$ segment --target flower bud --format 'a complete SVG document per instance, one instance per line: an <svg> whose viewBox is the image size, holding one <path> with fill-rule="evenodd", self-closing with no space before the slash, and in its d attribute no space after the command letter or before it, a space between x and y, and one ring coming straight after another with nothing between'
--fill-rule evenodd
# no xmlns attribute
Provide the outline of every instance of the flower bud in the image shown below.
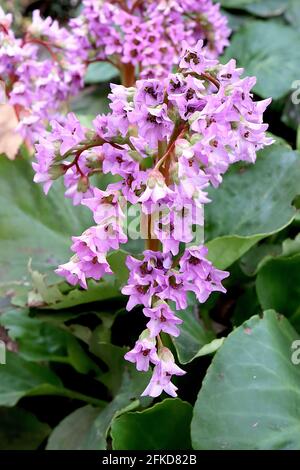
<svg viewBox="0 0 300 470"><path fill-rule="evenodd" d="M77 190L80 192L84 192L83 193L87 191L89 187L89 180L87 176L82 176L79 181L77 186Z"/></svg>
<svg viewBox="0 0 300 470"><path fill-rule="evenodd" d="M49 174L52 180L56 180L57 179L61 176L65 174L66 170L66 166L62 164L52 164L49 169Z"/></svg>

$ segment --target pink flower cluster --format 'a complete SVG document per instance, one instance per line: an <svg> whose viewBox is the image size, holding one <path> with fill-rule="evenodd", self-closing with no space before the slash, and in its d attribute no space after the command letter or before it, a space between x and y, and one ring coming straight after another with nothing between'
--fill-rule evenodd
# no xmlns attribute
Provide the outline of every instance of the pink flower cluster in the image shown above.
<svg viewBox="0 0 300 470"><path fill-rule="evenodd" d="M5 83L8 102L14 107L19 123L17 131L30 143L34 142L52 118L64 123L63 108L67 106L68 99L76 94L83 85L83 78L89 63L100 61L109 61L119 69L123 83L129 86L135 83L135 67L140 77L165 76L178 60L178 45L184 40L193 45L198 39L204 39L206 43L205 51L208 56L216 56L221 53L228 42L229 31L226 18L222 16L218 5L213 5L211 0L150 1L128 0L113 1L95 0L84 0L81 16L69 21L66 29L50 18L42 19L38 10L34 11L32 20L23 38L17 38L12 29L12 14L6 15L0 6L0 80Z"/></svg>
<svg viewBox="0 0 300 470"><path fill-rule="evenodd" d="M122 293L129 296L127 310L142 304L148 321L146 329L126 358L137 365L137 370L147 370L150 363L154 365L153 378L144 393L155 397L163 390L175 397L177 388L171 383L172 375L183 375L183 371L176 366L171 352L162 345L160 331L177 337L181 320L174 314L174 310L184 310L187 305L187 292L193 292L200 303L205 302L213 291L226 292L221 282L228 274L213 267L207 259L207 249L199 243L195 244L193 226L203 226L203 205L209 203L206 190L209 185L218 186L230 165L239 161L254 163L257 151L273 141L266 136L267 125L263 123L263 113L271 100L255 102L251 92L255 78L241 78L242 69L237 69L234 60L223 66L205 55L202 40L194 48L185 43L177 73L170 74L164 79L144 79L138 81L135 88L112 84L110 97L111 114L96 116L93 130L84 129L74 115L69 115L64 126L52 121L52 132L45 133L37 146L37 161L34 165L36 182L42 182L46 192L58 176L64 175L67 195L91 209L96 224L79 237L73 237L72 250L76 253L68 263L59 267L57 272L73 284L77 283L86 288L86 278L98 279L111 271L107 254L127 241L125 226L126 222L125 210L128 205L140 206L147 247L141 260L128 256L127 265L130 273L127 285L123 287ZM119 179L102 191L91 184L94 172L116 175Z"/></svg>
<svg viewBox="0 0 300 470"><path fill-rule="evenodd" d="M83 0L84 6L81 15L77 18L71 21L71 26L80 43L80 49L85 59L94 60L110 60L119 68L124 68L124 64L130 64L134 67L139 67L140 73L140 78L164 76L171 70L173 65L177 65L180 52L179 46L184 40L193 46L200 38L206 42L205 53L212 58L218 56L228 44L229 31L226 18L221 14L219 5L213 4L212 0L120 0L115 1L93 0Z"/></svg>
<svg viewBox="0 0 300 470"><path fill-rule="evenodd" d="M23 38L17 38L14 34L12 28L12 14L5 15L0 7L0 79L5 83L8 103L14 106L19 122L18 130L24 138L33 143L52 117L58 116L62 108L62 104L82 86L85 67L77 53L78 45L75 37L64 28L50 18L42 19L38 10L34 11L32 20Z"/></svg>
<svg viewBox="0 0 300 470"><path fill-rule="evenodd" d="M174 302L176 310L184 310L187 306L187 293L190 291L195 293L197 298L201 303L205 302L213 291L227 292L220 282L230 273L218 270L206 259L207 253L207 248L201 246L186 248L180 259L172 257L171 253L165 254L148 250L144 252L144 257L141 261L131 257L127 258L127 266L130 272L128 284L122 289L122 293L129 296L127 307L129 311L134 307L140 304L144 305L143 313L148 319L147 328L142 334L131 351L124 356L128 361L136 363L137 370L147 371L151 362L154 366L153 377L143 394L155 397L164 391L172 396L176 396L176 387L171 383L172 375L183 375L184 371L175 365L173 356L168 348L163 346L159 334L163 332L175 337L179 336L180 332L177 326L183 322L176 316L167 302Z"/></svg>

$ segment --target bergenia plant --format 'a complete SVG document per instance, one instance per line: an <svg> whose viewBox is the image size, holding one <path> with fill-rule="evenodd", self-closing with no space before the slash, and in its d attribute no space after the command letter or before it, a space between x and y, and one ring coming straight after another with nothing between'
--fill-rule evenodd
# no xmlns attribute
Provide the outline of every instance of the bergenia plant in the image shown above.
<svg viewBox="0 0 300 470"><path fill-rule="evenodd" d="M8 103L14 107L19 123L17 130L30 144L34 143L39 135L49 123L49 119L55 117L63 119L61 114L69 98L76 93L83 85L83 78L86 67L77 53L78 45L75 37L65 27L60 27L58 23L50 18L42 19L38 10L34 11L32 20L22 38L15 37L12 27L12 15L4 13L0 6L0 80L4 82Z"/></svg>
<svg viewBox="0 0 300 470"><path fill-rule="evenodd" d="M84 76L89 64L101 61L111 62L120 72L122 83L127 86L134 85L136 78L157 77L166 76L178 61L178 45L184 40L193 45L199 38L206 42L205 51L209 57L214 57L221 53L228 42L229 31L226 18L220 12L219 6L212 4L211 0L151 1L147 0L141 1L126 0L120 1L84 0L81 16L71 20L64 28L50 18L42 19L38 10L34 11L32 20L21 38L15 36L12 27L13 18L11 14L5 14L0 6L0 81L4 82L8 103L13 106L19 123L16 129L29 144L33 144L42 131L48 126L50 119L56 119L63 124L70 100L84 85Z"/></svg>
<svg viewBox="0 0 300 470"><path fill-rule="evenodd" d="M162 79L153 78L138 80L135 87L111 85L110 103L111 113L95 117L93 130L84 128L73 114L69 114L63 126L53 119L51 123L52 130L43 134L36 147L35 181L43 184L46 193L56 178L63 174L67 197L73 198L74 204L83 204L92 210L95 224L79 236L74 236L71 250L75 253L67 263L58 267L57 274L66 278L70 284L88 288L87 278L98 280L113 273L107 255L127 242L127 206L136 206L141 208L140 228L147 244L141 257L128 256L126 263L130 273L128 281L121 292L128 297L127 311L142 304L146 327L131 350L124 357L135 364L138 370L145 371L153 365L153 377L143 394L155 397L163 391L176 397L176 388L172 381L172 376L186 373L176 365L172 354L162 341L166 334L176 338L180 332L178 327L182 322L177 312L187 307L187 294L191 292L203 304L213 291L226 292L222 282L229 274L215 268L208 259L207 249L199 235L204 224L204 205L210 202L206 191L210 185L217 187L231 164L241 161L254 163L257 151L273 141L266 135L267 125L263 123L263 113L271 100L255 102L251 93L256 78L241 78L243 70L236 68L235 60L223 65L208 56L202 40L194 48L185 42L177 71ZM116 179L104 191L92 185L91 178L95 173L112 174Z"/></svg>
<svg viewBox="0 0 300 470"><path fill-rule="evenodd" d="M178 62L180 51L180 45L185 40L191 45L202 39L205 43L205 53L210 57L217 57L228 44L229 30L226 17L220 13L220 7L210 0L84 0L81 15L70 22L70 26L80 45L79 52L83 55L83 60L91 62L100 60L109 61L121 71L122 83L126 86L134 85L135 77L144 78L165 77Z"/></svg>

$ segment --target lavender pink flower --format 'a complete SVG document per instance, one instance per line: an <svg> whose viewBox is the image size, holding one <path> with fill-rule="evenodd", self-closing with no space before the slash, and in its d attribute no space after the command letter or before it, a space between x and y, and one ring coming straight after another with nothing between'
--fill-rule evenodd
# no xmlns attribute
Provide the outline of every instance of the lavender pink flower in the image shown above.
<svg viewBox="0 0 300 470"><path fill-rule="evenodd" d="M163 347L159 352L159 356L160 360L154 368L152 377L148 385L142 394L142 396L147 396L156 397L160 395L163 391L173 397L177 397L177 388L171 381L173 375L177 376L181 376L185 374L185 371L178 367L175 363L174 358L172 354L168 348Z"/></svg>
<svg viewBox="0 0 300 470"><path fill-rule="evenodd" d="M125 228L127 207L135 206L141 210L141 231L147 241L147 247L141 255L127 256L128 280L120 291L128 297L127 310L142 306L147 328L125 358L136 364L138 370L145 371L153 364L153 376L143 395L158 396L162 391L176 397L176 389L171 377L185 374L175 363L173 355L163 344L161 332L175 338L180 334L181 318L176 313L187 308L189 296L194 296L200 304L206 302L212 292L226 293L223 283L230 273L215 268L208 258L208 250L194 234L204 226L204 205L210 203L206 190L211 186L218 186L229 167L239 161L254 163L257 151L273 142L266 134L267 127L263 120L263 113L271 100L255 102L251 91L256 79L241 78L242 70L237 68L232 60L223 66L205 53L201 40L195 47L186 44L181 57L179 71L160 80L150 79L140 80L135 87L112 86L110 114L96 117L91 130L83 128L73 114L69 115L63 124L52 120L52 131L42 135L36 147L35 180L43 184L45 191L49 190L53 180L63 174L67 192L73 193L74 203L79 202L91 210L96 225L86 230L82 235L74 237L71 249L75 254L68 263L61 265L56 272L67 279L70 284L87 288L87 279L99 280L103 276L112 274L108 254L128 241ZM137 39L144 33L144 28L130 14L117 17L124 28L134 28ZM101 174L111 174L117 179L102 190L92 185L94 172ZM118 11L109 5L102 6L108 19L115 19ZM98 28L98 10L92 8L91 17L94 27ZM110 41L108 49L119 51L121 45ZM140 55L139 44L135 44L136 53ZM172 15L175 2L169 7ZM160 30L153 32L154 36L160 34Z"/></svg>
<svg viewBox="0 0 300 470"><path fill-rule="evenodd" d="M147 336L147 330L144 338L142 334L139 340L135 344L134 348L130 351L125 354L125 359L132 363L136 363L136 367L138 371L146 371L149 369L150 363L155 364L160 363L159 359L157 355L156 346L156 341Z"/></svg>
<svg viewBox="0 0 300 470"><path fill-rule="evenodd" d="M64 121L61 111L65 102L83 87L83 77L86 69L86 65L78 53L78 45L76 37L68 30L50 18L42 19L38 10L33 11L32 21L29 25L23 38L16 37L11 28L13 19L11 15L5 15L0 7L0 52L0 70L1 78L7 85L7 90L8 103L14 106L19 123L17 129L24 139L33 144L48 125L50 120L54 118Z"/></svg>
<svg viewBox="0 0 300 470"><path fill-rule="evenodd" d="M192 46L201 39L206 42L205 51L206 56L214 58L221 54L228 44L229 30L226 17L221 14L219 5L214 3L210 0L173 0L166 2L162 0L155 2L144 1L136 2L129 0L122 2L107 2L103 0L84 0L81 15L77 18L71 20L70 26L77 39L82 57L103 60L107 59L111 61L124 72L128 64L133 70L138 66L142 71L141 78L161 78L166 76L178 62L181 51L179 45L185 43ZM154 105L161 100L159 88L156 84L150 93L140 90L147 95L146 104Z"/></svg>

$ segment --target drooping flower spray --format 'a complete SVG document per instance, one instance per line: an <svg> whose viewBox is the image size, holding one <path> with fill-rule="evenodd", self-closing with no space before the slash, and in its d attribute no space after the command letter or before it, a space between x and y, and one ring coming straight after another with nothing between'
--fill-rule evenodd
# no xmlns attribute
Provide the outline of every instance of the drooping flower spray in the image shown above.
<svg viewBox="0 0 300 470"><path fill-rule="evenodd" d="M176 388L172 381L172 375L181 375L185 372L176 365L171 351L163 345L161 331L174 337L179 336L181 320L176 312L187 307L187 292L193 292L200 303L205 302L213 291L225 292L222 282L229 274L215 268L207 258L207 247L194 241L194 227L203 226L203 206L210 202L206 191L209 185L218 186L230 165L239 161L254 163L257 151L273 141L266 136L267 125L263 123L263 113L271 100L255 102L251 93L256 78L240 78L243 70L237 68L234 60L224 65L206 55L200 40L194 48L185 43L177 72L162 79L144 79L137 82L136 87L111 86L110 102L111 114L96 116L93 130L84 129L74 115L69 115L64 126L52 121L52 131L44 134L37 146L35 169L35 180L43 183L46 193L57 176L64 175L66 196L90 208L96 224L73 239L72 250L74 254L70 261L57 269L57 273L67 279L72 285L79 283L83 288L87 287L87 278L99 279L112 273L107 257L110 251L127 242L126 225L126 206L137 205L141 206L141 224L147 239L147 246L141 258L128 256L129 279L121 292L128 297L127 310L142 304L147 324L132 350L126 354L126 360L136 363L137 370L145 371L153 365L153 377L143 394L157 396L163 391L176 397ZM108 185L105 191L92 186L91 177L95 172L117 174L120 180Z"/></svg>

